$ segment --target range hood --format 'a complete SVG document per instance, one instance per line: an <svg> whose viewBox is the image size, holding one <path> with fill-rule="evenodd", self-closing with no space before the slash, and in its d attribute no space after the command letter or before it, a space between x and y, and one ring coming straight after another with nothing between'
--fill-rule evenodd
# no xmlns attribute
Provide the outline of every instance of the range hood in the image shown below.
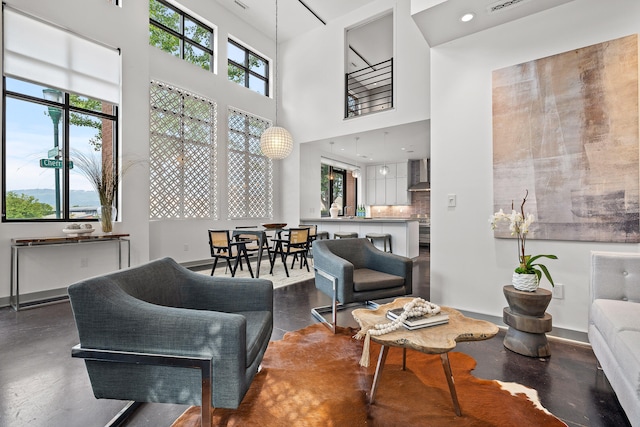
<svg viewBox="0 0 640 427"><path fill-rule="evenodd" d="M426 158L427 159L416 160L411 162L412 172L417 166L419 169L419 182L412 185L408 188L408 191L430 191L430 159Z"/></svg>

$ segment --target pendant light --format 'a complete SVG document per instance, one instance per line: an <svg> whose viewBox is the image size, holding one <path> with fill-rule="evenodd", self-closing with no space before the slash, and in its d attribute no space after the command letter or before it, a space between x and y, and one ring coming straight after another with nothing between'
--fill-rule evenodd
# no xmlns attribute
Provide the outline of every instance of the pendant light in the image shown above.
<svg viewBox="0 0 640 427"><path fill-rule="evenodd" d="M383 175L387 175L389 173L389 169L387 165L386 164L386 155L385 157L385 161L383 166L379 168L379 173ZM386 136L388 132L384 132L383 139L383 148L387 147L386 146Z"/></svg>
<svg viewBox="0 0 640 427"><path fill-rule="evenodd" d="M352 169L352 177L357 179L361 177L361 171L359 167L357 162L358 152L358 143L359 137L356 137L355 140L356 161L356 167L353 171Z"/></svg>
<svg viewBox="0 0 640 427"><path fill-rule="evenodd" d="M332 165L329 165L329 172L327 176L327 178L331 181L335 180L334 179L333 169ZM334 141L330 141L331 155L332 159L330 160L333 161L333 149Z"/></svg>
<svg viewBox="0 0 640 427"><path fill-rule="evenodd" d="M290 155L293 149L293 140L291 135L285 128L277 126L278 122L278 106L277 101L278 89L278 67L277 63L278 57L278 0L275 0L275 59L274 63L275 67L274 101L276 105L276 116L275 125L270 127L263 132L260 138L260 148L262 153L267 157L271 159L283 159Z"/></svg>

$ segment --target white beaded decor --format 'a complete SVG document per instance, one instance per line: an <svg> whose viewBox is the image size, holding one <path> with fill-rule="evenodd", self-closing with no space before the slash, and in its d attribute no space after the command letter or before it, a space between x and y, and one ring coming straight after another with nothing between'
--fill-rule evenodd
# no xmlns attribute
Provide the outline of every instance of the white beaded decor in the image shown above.
<svg viewBox="0 0 640 427"><path fill-rule="evenodd" d="M369 366L369 360L370 338L372 335L377 336L393 332L401 327L407 318L420 316L426 314L436 314L441 311L441 307L435 304L420 298L415 298L403 306L403 313L396 319L388 323L376 324L372 328L365 330L361 330L356 334L355 338L360 339L364 338L363 353L360 361L360 365L365 367Z"/></svg>
<svg viewBox="0 0 640 427"><path fill-rule="evenodd" d="M291 134L284 128L276 126L272 126L263 132L260 138L260 147L263 154L270 159L284 159L293 151L293 140Z"/></svg>

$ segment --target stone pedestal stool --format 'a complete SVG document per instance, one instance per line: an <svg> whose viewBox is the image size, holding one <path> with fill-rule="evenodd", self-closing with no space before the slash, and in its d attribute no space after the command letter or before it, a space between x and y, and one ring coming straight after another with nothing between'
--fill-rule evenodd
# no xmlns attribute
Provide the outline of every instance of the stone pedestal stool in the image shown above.
<svg viewBox="0 0 640 427"><path fill-rule="evenodd" d="M546 333L552 330L552 316L545 311L552 297L552 293L548 290L539 288L535 292L518 291L511 285L502 287L509 306L503 309L503 320L509 327L504 339L503 343L506 348L519 354L531 357L546 357L551 355Z"/></svg>

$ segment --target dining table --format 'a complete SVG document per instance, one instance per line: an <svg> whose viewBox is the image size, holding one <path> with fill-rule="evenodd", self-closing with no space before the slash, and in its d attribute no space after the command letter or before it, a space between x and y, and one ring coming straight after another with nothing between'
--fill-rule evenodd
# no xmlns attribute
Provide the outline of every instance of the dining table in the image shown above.
<svg viewBox="0 0 640 427"><path fill-rule="evenodd" d="M269 243L269 238L266 232L266 229L246 229L236 229L232 231L232 239L237 240L242 236L255 236L258 247L257 255L256 278L259 278L261 263L264 249L266 249L270 264L271 267L276 260L272 258ZM243 251L246 253L246 244ZM252 271L250 265L249 266L250 273ZM240 253L238 253L238 257L240 257ZM246 264L249 264L248 259Z"/></svg>

